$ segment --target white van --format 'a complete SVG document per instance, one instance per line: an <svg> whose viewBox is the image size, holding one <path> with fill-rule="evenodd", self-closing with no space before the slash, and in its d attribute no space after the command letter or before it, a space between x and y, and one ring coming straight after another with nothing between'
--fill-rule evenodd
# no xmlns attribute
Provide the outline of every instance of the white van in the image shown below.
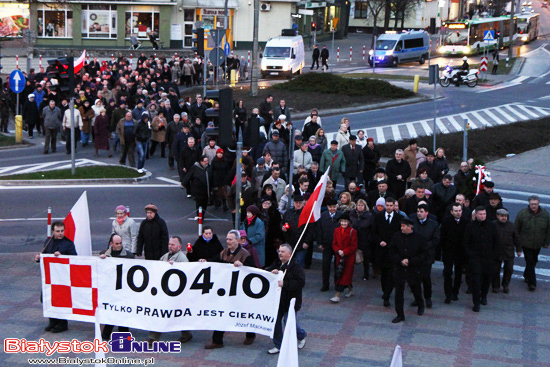
<svg viewBox="0 0 550 367"><path fill-rule="evenodd" d="M302 36L278 36L267 41L263 55L260 52L261 62L261 74L263 78L270 76L283 76L291 78L294 73L301 74L302 70L305 66L305 60L304 45Z"/></svg>
<svg viewBox="0 0 550 367"><path fill-rule="evenodd" d="M376 47L374 51L370 49L369 56L369 64L373 66L373 56L376 57L376 64L381 65L385 64L387 65L396 66L400 63L404 62L417 61L422 65L429 56L430 45L430 41L428 33L424 31L413 31L409 32L396 33L392 34L388 33L379 36L376 41Z"/></svg>

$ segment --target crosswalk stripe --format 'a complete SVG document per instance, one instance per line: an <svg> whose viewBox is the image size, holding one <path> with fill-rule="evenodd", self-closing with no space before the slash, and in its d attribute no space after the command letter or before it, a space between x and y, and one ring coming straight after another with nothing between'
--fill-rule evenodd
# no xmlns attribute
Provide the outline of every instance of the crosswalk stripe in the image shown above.
<svg viewBox="0 0 550 367"><path fill-rule="evenodd" d="M494 121L498 124L504 124L505 122L503 121L494 114L490 109L487 109L483 111Z"/></svg>
<svg viewBox="0 0 550 367"><path fill-rule="evenodd" d="M413 123L406 123L405 126L406 126L409 133L410 138L416 138L418 135L415 130L414 127Z"/></svg>
<svg viewBox="0 0 550 367"><path fill-rule="evenodd" d="M453 115L455 116L451 116L447 117L450 122L454 127L456 131L463 131L463 126L457 121L456 116L460 116L458 115ZM462 120L461 121L462 123Z"/></svg>
<svg viewBox="0 0 550 367"><path fill-rule="evenodd" d="M535 106L531 106L529 107L535 110L541 114L542 116L546 116L550 115L550 112L546 109L539 107Z"/></svg>
<svg viewBox="0 0 550 367"><path fill-rule="evenodd" d="M445 125L442 121L441 118L437 118L436 120L436 124L439 132L441 132L445 134L449 133L449 131Z"/></svg>
<svg viewBox="0 0 550 367"><path fill-rule="evenodd" d="M528 109L525 105L519 104L517 105L516 106L531 116L535 118L539 118L540 116L534 113Z"/></svg>
<svg viewBox="0 0 550 367"><path fill-rule="evenodd" d="M507 105L505 105L502 107L508 110L512 113L512 117L514 114L516 115L521 119L526 120L530 119L529 118L516 110L514 110L511 106Z"/></svg>
<svg viewBox="0 0 550 367"><path fill-rule="evenodd" d="M476 111L472 111L471 114L484 125L490 127L494 126L487 121Z"/></svg>
<svg viewBox="0 0 550 367"><path fill-rule="evenodd" d="M34 166L15 172L18 174L28 173L38 171L45 168L53 166L59 164L59 162L49 162L47 163L40 164L36 165L32 165Z"/></svg>
<svg viewBox="0 0 550 367"><path fill-rule="evenodd" d="M378 143L384 143L386 140L383 133L383 128L381 127L376 127L375 130L376 130L377 140Z"/></svg>
<svg viewBox="0 0 550 367"><path fill-rule="evenodd" d="M494 110L498 112L500 114L506 119L510 122L512 123L518 121L506 111L505 111L501 108L494 108Z"/></svg>
<svg viewBox="0 0 550 367"><path fill-rule="evenodd" d="M478 123L471 118L470 118L466 113L458 115L464 120L465 119L467 119L471 129L476 129L480 127Z"/></svg>
<svg viewBox="0 0 550 367"><path fill-rule="evenodd" d="M425 120L421 121L420 122L420 123L425 132L426 135L428 135L432 134L432 130L428 124Z"/></svg>
<svg viewBox="0 0 550 367"><path fill-rule="evenodd" d="M393 139L394 141L398 141L402 140L401 135L399 129L399 125L392 125L391 128L393 136Z"/></svg>

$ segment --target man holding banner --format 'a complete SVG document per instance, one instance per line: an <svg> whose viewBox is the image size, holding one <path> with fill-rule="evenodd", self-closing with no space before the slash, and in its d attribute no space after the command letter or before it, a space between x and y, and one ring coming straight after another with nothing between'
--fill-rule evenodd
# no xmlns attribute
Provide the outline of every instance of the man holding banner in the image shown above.
<svg viewBox="0 0 550 367"><path fill-rule="evenodd" d="M300 310L302 302L302 290L305 285L305 274L303 268L294 260L290 261L293 249L289 244L282 244L279 248L278 253L279 259L265 270L277 274L284 271L284 277L279 282L279 286L282 287L278 313L275 325L273 340L275 347L267 351L270 354L276 354L280 351L283 338L283 331L288 315L291 299L296 298L295 311L298 312ZM298 341L298 348L301 349L305 346L307 333L296 322L296 329Z"/></svg>
<svg viewBox="0 0 550 367"><path fill-rule="evenodd" d="M65 236L65 224L61 221L56 221L51 224L52 237L46 240L45 246L41 252L47 254L54 254L55 256L64 255L77 255L74 243ZM50 318L48 326L45 329L45 331L50 331L53 333L59 333L68 330L68 324L67 320L54 318ZM40 254L37 254L35 258L35 262L40 262Z"/></svg>

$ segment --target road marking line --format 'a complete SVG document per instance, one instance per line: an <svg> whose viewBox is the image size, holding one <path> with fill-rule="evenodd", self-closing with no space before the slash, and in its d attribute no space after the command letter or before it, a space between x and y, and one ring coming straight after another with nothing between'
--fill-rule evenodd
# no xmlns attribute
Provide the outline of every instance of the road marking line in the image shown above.
<svg viewBox="0 0 550 367"><path fill-rule="evenodd" d="M502 200L503 202L515 204L525 204L526 202L525 200L515 199L514 199L503 197ZM540 203L540 206L543 207L550 207L550 204L542 203Z"/></svg>
<svg viewBox="0 0 550 367"><path fill-rule="evenodd" d="M399 129L399 125L392 125L391 128L393 136L393 140L395 141L399 141L403 139L402 138Z"/></svg>
<svg viewBox="0 0 550 367"><path fill-rule="evenodd" d="M449 133L449 131L447 127L445 125L441 120L441 118L436 118L436 124L439 131L445 134Z"/></svg>
<svg viewBox="0 0 550 367"><path fill-rule="evenodd" d="M512 113L517 115L520 119L524 120L528 120L529 118L521 113L512 108L512 106L506 105L501 108L504 108L512 112Z"/></svg>
<svg viewBox="0 0 550 367"><path fill-rule="evenodd" d="M540 107L534 106L528 106L531 108L535 110L541 114L541 115L546 116L550 115L550 111L549 111L546 109Z"/></svg>
<svg viewBox="0 0 550 367"><path fill-rule="evenodd" d="M383 129L383 127L376 127L375 129L377 137L377 143L380 144L385 142L386 140L384 136Z"/></svg>
<svg viewBox="0 0 550 367"><path fill-rule="evenodd" d="M520 195L524 195L525 197L524 203L527 208L527 204L528 206L527 198L532 195L536 195L541 199L546 199L550 200L550 195L536 193L530 192L512 190L500 189L499 187L498 192L500 193L511 194Z"/></svg>
<svg viewBox="0 0 550 367"><path fill-rule="evenodd" d="M499 107L495 107L494 109L504 116L508 121L512 123L518 121L513 116L509 114L509 112L504 110L502 105Z"/></svg>
<svg viewBox="0 0 550 367"><path fill-rule="evenodd" d="M178 186L181 186L181 182L171 179L164 177L157 177L157 179L166 182L171 183Z"/></svg>
<svg viewBox="0 0 550 367"><path fill-rule="evenodd" d="M485 112L485 113L498 124L502 125L506 123L499 118L492 112L491 113L490 109L487 109L483 111Z"/></svg>
<svg viewBox="0 0 550 367"><path fill-rule="evenodd" d="M470 125L470 129L475 129L479 128L478 124L468 116L467 117L467 113L457 115L460 116L463 120L466 119L467 119Z"/></svg>
<svg viewBox="0 0 550 367"><path fill-rule="evenodd" d="M453 116L448 116L447 118L454 127L457 132L462 131L463 131L463 125L462 127L458 121L454 118L460 115L455 115Z"/></svg>
<svg viewBox="0 0 550 367"><path fill-rule="evenodd" d="M428 124L425 120L421 120L423 121L419 121L419 122L423 128L426 134L427 135L428 135L432 134L432 130Z"/></svg>
<svg viewBox="0 0 550 367"><path fill-rule="evenodd" d="M20 174L21 174L33 172L40 170L44 168L50 167L56 165L57 165L61 162L50 162L46 163L35 165L32 167L30 167L13 173Z"/></svg>
<svg viewBox="0 0 550 367"><path fill-rule="evenodd" d="M487 121L476 111L472 111L471 114L484 125L488 127L491 127L494 126Z"/></svg>
<svg viewBox="0 0 550 367"><path fill-rule="evenodd" d="M535 118L539 118L542 117L538 115L529 110L526 106L521 104L518 104L515 106L519 108L528 114Z"/></svg>
<svg viewBox="0 0 550 367"><path fill-rule="evenodd" d="M61 185L43 185L21 186L4 186L0 185L0 190L20 190L53 189L72 189L79 188L77 189L90 188L112 189L115 188L148 188L146 189L155 188L179 188L172 184L111 184L71 185Z"/></svg>
<svg viewBox="0 0 550 367"><path fill-rule="evenodd" d="M410 138L416 138L418 135L413 125L413 123L406 123L405 126L406 126L409 133Z"/></svg>

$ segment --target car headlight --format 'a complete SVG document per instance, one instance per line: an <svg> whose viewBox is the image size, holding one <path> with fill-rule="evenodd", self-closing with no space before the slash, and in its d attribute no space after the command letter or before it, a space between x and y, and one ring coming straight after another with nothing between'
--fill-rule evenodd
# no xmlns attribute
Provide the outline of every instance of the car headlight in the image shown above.
<svg viewBox="0 0 550 367"><path fill-rule="evenodd" d="M439 51L438 49L439 53L444 53L445 51L443 47L439 47Z"/></svg>
<svg viewBox="0 0 550 367"><path fill-rule="evenodd" d="M266 70L266 66L265 65L261 65L261 70L264 71Z"/></svg>
<svg viewBox="0 0 550 367"><path fill-rule="evenodd" d="M468 45L466 48L465 46L464 53L470 53L471 51L471 49Z"/></svg>
<svg viewBox="0 0 550 367"><path fill-rule="evenodd" d="M386 55L389 56L393 55L393 50L390 50L386 52Z"/></svg>
<svg viewBox="0 0 550 367"><path fill-rule="evenodd" d="M288 66L287 65L283 65L282 68L283 71L287 71L288 70Z"/></svg>
<svg viewBox="0 0 550 367"><path fill-rule="evenodd" d="M525 42L529 39L528 38L525 34L525 36L522 36L521 40L524 42Z"/></svg>

